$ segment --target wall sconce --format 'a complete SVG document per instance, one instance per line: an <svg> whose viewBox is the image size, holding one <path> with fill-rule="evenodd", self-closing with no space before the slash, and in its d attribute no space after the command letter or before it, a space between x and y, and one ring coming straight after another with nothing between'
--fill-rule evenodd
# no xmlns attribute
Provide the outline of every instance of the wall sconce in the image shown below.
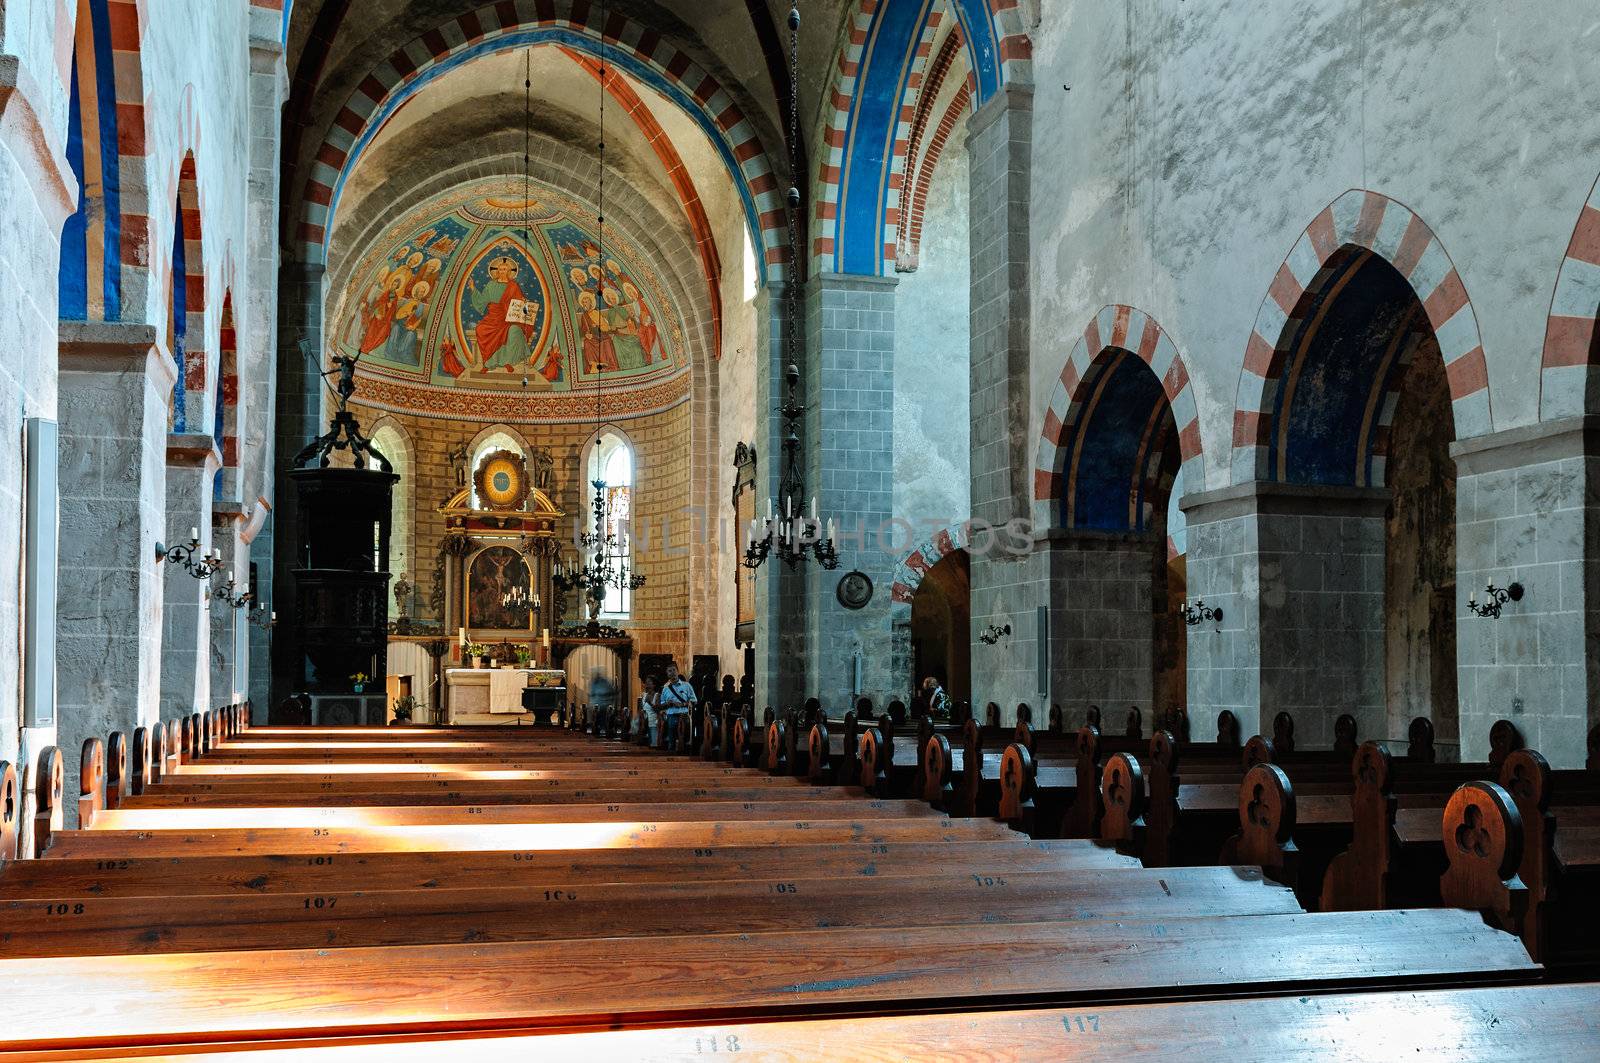
<svg viewBox="0 0 1600 1063"><path fill-rule="evenodd" d="M259 608L253 609L246 613L246 619L248 623L264 630L269 630L276 625L276 611L269 611L264 605Z"/></svg>
<svg viewBox="0 0 1600 1063"><path fill-rule="evenodd" d="M988 645L995 645L1003 637L1009 637L1011 633L1011 627L1008 623L1002 626L989 625L986 630L979 635L979 640Z"/></svg>
<svg viewBox="0 0 1600 1063"><path fill-rule="evenodd" d="M1187 626L1194 626L1204 622L1214 622L1220 624L1223 619L1223 611L1219 608L1206 607L1202 599L1198 599L1192 607L1186 602L1180 605L1180 614Z"/></svg>
<svg viewBox="0 0 1600 1063"><path fill-rule="evenodd" d="M215 548L208 554L202 554L198 562L193 559L200 545L197 528L192 528L188 544L174 546L169 548L158 542L154 547L157 564L164 562L180 566L196 579L207 580L223 566L220 549Z"/></svg>
<svg viewBox="0 0 1600 1063"><path fill-rule="evenodd" d="M227 576L225 586L214 591L212 597L225 602L235 609L245 608L252 600L254 596L247 590L241 595L235 595L235 580L231 570Z"/></svg>
<svg viewBox="0 0 1600 1063"><path fill-rule="evenodd" d="M1491 580L1485 586L1486 599L1480 606L1475 595L1470 596L1468 604L1470 610L1478 616L1484 618L1498 619L1506 602L1519 602L1524 597L1524 587L1518 582L1513 582L1504 588L1497 588Z"/></svg>

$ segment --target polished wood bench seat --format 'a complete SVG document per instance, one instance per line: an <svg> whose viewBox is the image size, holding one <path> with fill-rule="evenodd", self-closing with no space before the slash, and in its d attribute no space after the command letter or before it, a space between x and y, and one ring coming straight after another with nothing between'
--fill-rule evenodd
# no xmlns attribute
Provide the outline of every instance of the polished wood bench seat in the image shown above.
<svg viewBox="0 0 1600 1063"><path fill-rule="evenodd" d="M530 1026L558 1027L858 1011L879 1013L973 1005L977 1001L1093 1004L1142 997L1173 999L1532 978L1537 971L1515 937L1487 928L1474 912L1402 911L1196 919L916 928L883 935L831 929L635 939L613 938L559 941L41 959L0 960L0 983L8 986L8 1019L0 1043L7 1048L294 1036Z"/></svg>
<svg viewBox="0 0 1600 1063"><path fill-rule="evenodd" d="M189 895L109 898L65 891L40 899L0 901L0 953L9 957L141 954L305 947L391 946L436 943L551 940L624 934L631 938L681 934L796 930L814 927L892 930L925 926L1293 914L1301 910L1288 889L1266 883L1256 869L1211 867L1150 872L1143 869L1020 871L1002 857L968 865L944 858L913 877L812 877L808 869L781 871L778 878L654 883L646 897L635 882L607 882L603 876L519 875L505 885L380 891L367 888L353 866L341 882L311 894Z"/></svg>
<svg viewBox="0 0 1600 1063"><path fill-rule="evenodd" d="M1174 1059L1225 1059L1233 1063L1346 1063L1350 1060L1447 1059L1460 1063L1528 1063L1589 1057L1600 1040L1600 984L1491 987L1247 998L1219 1002L1197 1001L771 1021L569 1033L500 1033L363 1038L359 1043L285 1042L273 1049L190 1049L183 1058L231 1063L282 1063L286 1050L305 1063L451 1063L470 1056L575 1063L625 1059L642 1063L687 1063L727 1055L790 1063L846 1059L906 1060L934 1057L971 1045L988 1063L1026 1063L1048 1059L1113 1058L1140 1063L1169 1063Z"/></svg>

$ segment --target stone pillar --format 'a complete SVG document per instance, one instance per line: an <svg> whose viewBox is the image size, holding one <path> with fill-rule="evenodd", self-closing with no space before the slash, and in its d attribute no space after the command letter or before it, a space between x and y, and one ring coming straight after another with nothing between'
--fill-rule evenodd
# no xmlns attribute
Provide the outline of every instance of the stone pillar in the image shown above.
<svg viewBox="0 0 1600 1063"><path fill-rule="evenodd" d="M155 558L156 543L170 541L165 524L167 417L177 370L171 355L157 345L155 328L139 324L60 322L60 522L57 636L58 743L64 751L79 749L85 737L146 725L157 719L160 705L164 567ZM68 794L76 793L77 757L67 755Z"/></svg>
<svg viewBox="0 0 1600 1063"><path fill-rule="evenodd" d="M244 695L247 670L246 647L241 647L245 626L244 610L236 609L223 600L213 597L210 602L209 685L213 707L233 703L235 694ZM233 571L236 586L234 594L242 594L249 590L249 551L239 538L246 510L237 502L223 500L212 503L212 545L222 553L222 569L212 583L217 590L225 588L228 572Z"/></svg>
<svg viewBox="0 0 1600 1063"><path fill-rule="evenodd" d="M1287 710L1295 718L1297 742L1307 748L1331 746L1336 716L1348 712L1356 717L1361 738L1390 739L1384 699L1384 618L1383 614L1386 490L1252 483L1184 496L1182 503L1188 526L1187 598L1223 610L1223 622L1197 624L1188 631L1188 691L1192 734L1198 738L1214 736L1215 716L1226 708L1238 715L1244 732L1270 734L1276 713Z"/></svg>
<svg viewBox="0 0 1600 1063"><path fill-rule="evenodd" d="M1120 731L1128 707L1137 706L1143 711L1147 732L1152 722L1154 666L1153 566L1159 545L1155 537L1134 534L1055 530L1045 540L1049 584L1051 701L1060 704L1068 722L1080 722L1090 704L1102 708L1104 727ZM1043 724L1048 705L1036 712L1035 723Z"/></svg>
<svg viewBox="0 0 1600 1063"><path fill-rule="evenodd" d="M995 528L1030 515L1032 454L1029 444L1031 343L1030 204L1033 93L1031 87L1014 85L1004 87L968 119L971 265L970 274L970 372L971 500L973 521ZM971 549L973 699L976 706L995 700L1009 722L1019 701L1037 702L1049 692L1037 690L1039 654L1044 653L1035 609L1047 601L1043 556L1030 555L1026 539L1009 536L987 549ZM975 638L989 626L1009 624L1013 634L990 647Z"/></svg>
<svg viewBox="0 0 1600 1063"><path fill-rule="evenodd" d="M766 705L778 710L787 704L801 704L807 696L805 601L804 573L790 571L772 555L756 572L755 691L757 721ZM757 516L763 515L768 501L777 498L783 471L783 421L776 411L785 399L786 383L785 321L788 306L783 283L771 280L757 295L756 386ZM736 531L742 544L748 530L741 528Z"/></svg>
<svg viewBox="0 0 1600 1063"><path fill-rule="evenodd" d="M1595 564L1600 547L1600 419L1590 416L1558 420L1467 440L1451 446L1457 465L1457 562L1458 672L1462 760L1482 761L1488 753L1488 730L1496 719L1509 718L1554 768L1581 768L1585 762L1587 733L1600 723L1600 569ZM1498 620L1477 617L1466 606L1471 593L1483 602L1485 584L1492 581L1498 588L1521 582L1525 592L1521 602L1507 602Z"/></svg>
<svg viewBox="0 0 1600 1063"><path fill-rule="evenodd" d="M830 709L847 709L855 692L856 661L860 662L860 691L880 707L893 699L909 700L910 692L902 677L896 683L890 595L895 561L916 542L919 530L904 522L893 523L894 288L895 278L822 274L812 280L807 293L806 419L804 428L807 496L815 496L820 517L836 519L840 568L830 572L809 560L805 565L811 667L806 687ZM854 569L862 572L874 583L874 596L863 609L847 609L835 593L839 578Z"/></svg>
<svg viewBox="0 0 1600 1063"><path fill-rule="evenodd" d="M210 594L217 579L198 580L180 565L166 564L162 626L161 717L174 718L211 708L209 650L211 621L209 616ZM167 544L174 545L189 542L191 527L199 532L201 554L212 547L211 495L213 480L222 462L213 437L204 433L169 434L167 442L166 499Z"/></svg>

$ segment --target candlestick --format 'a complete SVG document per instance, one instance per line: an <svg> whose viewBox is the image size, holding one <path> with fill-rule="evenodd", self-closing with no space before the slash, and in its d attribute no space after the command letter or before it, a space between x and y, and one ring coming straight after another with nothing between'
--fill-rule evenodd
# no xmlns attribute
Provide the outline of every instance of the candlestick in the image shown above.
<svg viewBox="0 0 1600 1063"><path fill-rule="evenodd" d="M189 537L191 542L199 542L198 527L191 527Z"/></svg>

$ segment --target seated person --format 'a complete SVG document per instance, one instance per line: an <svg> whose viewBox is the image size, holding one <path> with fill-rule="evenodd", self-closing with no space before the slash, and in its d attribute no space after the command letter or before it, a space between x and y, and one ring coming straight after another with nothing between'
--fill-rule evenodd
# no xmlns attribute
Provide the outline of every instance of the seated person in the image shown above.
<svg viewBox="0 0 1600 1063"><path fill-rule="evenodd" d="M667 730L668 743L672 744L677 739L677 729L688 724L689 714L698 701L692 686L688 681L681 678L676 665L670 662L666 667L666 681L658 696L656 704Z"/></svg>

